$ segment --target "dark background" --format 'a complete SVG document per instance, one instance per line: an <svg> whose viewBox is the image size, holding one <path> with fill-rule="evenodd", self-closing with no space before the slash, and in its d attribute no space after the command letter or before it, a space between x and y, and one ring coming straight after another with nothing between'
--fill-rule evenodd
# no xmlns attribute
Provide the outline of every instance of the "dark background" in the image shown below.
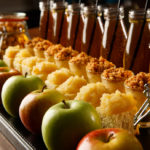
<svg viewBox="0 0 150 150"><path fill-rule="evenodd" d="M28 26L29 28L36 27L39 25L39 18L40 14L39 7L39 0L0 0L0 15L1 13L10 12L26 12L28 17L29 17L28 24ZM139 8L144 8L144 4L146 0L122 0L122 5L128 10L132 8L132 9ZM104 6L114 6L114 8L117 4L117 1L119 0L99 0L99 3L103 5ZM92 4L93 4L97 1L95 0L80 0L83 2L87 4L87 5ZM76 2L74 1L78 2L78 0L67 0L70 4L72 1Z"/></svg>

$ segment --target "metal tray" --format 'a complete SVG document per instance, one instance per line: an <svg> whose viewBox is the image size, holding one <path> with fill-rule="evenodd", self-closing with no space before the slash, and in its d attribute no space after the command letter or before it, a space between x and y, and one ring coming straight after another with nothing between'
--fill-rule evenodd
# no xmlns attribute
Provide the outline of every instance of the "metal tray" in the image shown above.
<svg viewBox="0 0 150 150"><path fill-rule="evenodd" d="M27 131L24 127L19 119L16 119L9 116L5 111L1 105L0 108L0 131L9 141L16 149L17 150L46 150L46 148L43 142L41 135L34 135Z"/></svg>
<svg viewBox="0 0 150 150"><path fill-rule="evenodd" d="M0 109L0 131L10 142L16 149L17 150L46 150L46 148L43 142L41 135L34 135L27 131L24 127L19 119L15 119L9 116L5 111L1 104ZM140 133L142 133L138 136L136 137L139 139L143 146L144 150L150 150L150 129L140 129Z"/></svg>

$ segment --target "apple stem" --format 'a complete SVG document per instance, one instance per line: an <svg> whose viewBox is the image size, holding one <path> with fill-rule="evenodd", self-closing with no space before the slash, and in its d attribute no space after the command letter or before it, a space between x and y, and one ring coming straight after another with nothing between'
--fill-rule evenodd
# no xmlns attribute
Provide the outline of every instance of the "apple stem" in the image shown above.
<svg viewBox="0 0 150 150"><path fill-rule="evenodd" d="M25 79L27 77L28 73L26 71L25 75Z"/></svg>
<svg viewBox="0 0 150 150"><path fill-rule="evenodd" d="M106 143L110 141L110 140L113 136L115 134L111 133L110 133L107 138L106 141Z"/></svg>
<svg viewBox="0 0 150 150"><path fill-rule="evenodd" d="M44 85L41 91L42 93L46 87L47 89L47 87L48 86Z"/></svg>
<svg viewBox="0 0 150 150"><path fill-rule="evenodd" d="M63 102L66 109L70 108L69 107L66 102L65 100L61 101Z"/></svg>

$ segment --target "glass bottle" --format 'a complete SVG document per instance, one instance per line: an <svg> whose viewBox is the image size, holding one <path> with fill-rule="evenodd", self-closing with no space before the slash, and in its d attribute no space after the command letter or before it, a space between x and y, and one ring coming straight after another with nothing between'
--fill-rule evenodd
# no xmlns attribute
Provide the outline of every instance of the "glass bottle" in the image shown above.
<svg viewBox="0 0 150 150"><path fill-rule="evenodd" d="M104 31L102 40L102 44L100 52L103 57L109 60L114 63L117 67L122 67L123 65L123 56L126 44L127 39L127 35L126 28L124 22L124 10L125 9L121 8L119 10L115 8L106 8L108 9L104 9L104 16L105 20Z"/></svg>
<svg viewBox="0 0 150 150"><path fill-rule="evenodd" d="M61 1L59 2L53 2L51 6L50 4L49 19L48 28L47 39L51 41L51 42L55 44L58 43L59 43L61 32L62 25L64 16L65 9L67 4L66 2Z"/></svg>
<svg viewBox="0 0 150 150"><path fill-rule="evenodd" d="M45 40L47 36L47 29L48 23L49 9L49 2L45 1L47 2L43 1L41 1L39 2L40 14L40 22L39 31L40 37L44 38Z"/></svg>
<svg viewBox="0 0 150 150"><path fill-rule="evenodd" d="M9 46L13 46L20 45L18 46L23 47L25 46L25 42L29 39L28 29L26 21L29 18L27 18L25 13L15 13L9 14L5 13L0 15L0 57L1 59L5 51L5 49Z"/></svg>
<svg viewBox="0 0 150 150"><path fill-rule="evenodd" d="M76 32L78 27L80 15L80 11L81 5L79 3L76 3L68 5L65 11L64 19L63 23L61 36L60 41L61 44L66 47L68 46L72 46L73 48L75 41L74 43L76 36Z"/></svg>
<svg viewBox="0 0 150 150"><path fill-rule="evenodd" d="M78 30L77 35L77 37L75 43L75 50L79 51L79 52L83 51L87 53L88 53L90 44L91 44L91 40L93 35L96 21L96 7L94 6L86 6L81 9L80 21Z"/></svg>
<svg viewBox="0 0 150 150"><path fill-rule="evenodd" d="M94 34L91 45L90 51L89 53L91 56L99 58L100 56L100 51L102 40L104 30L102 18L102 8L103 7L99 6L97 8L97 14L96 25Z"/></svg>
<svg viewBox="0 0 150 150"><path fill-rule="evenodd" d="M128 38L125 51L124 58L124 68L128 68L133 70L134 73L143 72L149 72L150 70L150 46L149 48L150 40L150 10L147 11L146 19L146 23L144 25L144 29L143 26L144 21L145 17L145 13L146 13L144 10L133 10L129 12L129 18L130 26L128 34ZM141 38L140 43L139 41L140 35L142 35ZM143 28L143 32L142 29L142 27ZM142 34L139 33L141 33L142 31Z"/></svg>

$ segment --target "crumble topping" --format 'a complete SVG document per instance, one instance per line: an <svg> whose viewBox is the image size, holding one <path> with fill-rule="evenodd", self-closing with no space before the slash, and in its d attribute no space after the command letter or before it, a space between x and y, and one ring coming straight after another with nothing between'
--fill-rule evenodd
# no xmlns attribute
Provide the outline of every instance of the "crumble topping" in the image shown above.
<svg viewBox="0 0 150 150"><path fill-rule="evenodd" d="M92 58L88 64L87 65L87 69L89 72L96 73L101 73L105 70L113 67L114 69L115 67L115 65L113 63L108 61L102 57L101 56L99 60L96 58Z"/></svg>
<svg viewBox="0 0 150 150"><path fill-rule="evenodd" d="M47 40L42 40L44 41L39 42L35 45L35 49L36 49L40 51L44 51L48 49L52 44L51 42Z"/></svg>
<svg viewBox="0 0 150 150"><path fill-rule="evenodd" d="M90 60L92 57L87 55L85 52L81 52L81 53L74 57L70 60L70 63L83 64L87 64Z"/></svg>
<svg viewBox="0 0 150 150"><path fill-rule="evenodd" d="M141 72L136 75L129 78L125 81L125 85L133 89L144 90L144 86L147 82L148 83L150 84L150 73L147 73Z"/></svg>
<svg viewBox="0 0 150 150"><path fill-rule="evenodd" d="M103 77L109 80L125 80L130 77L133 76L133 72L129 70L125 70L124 68L112 68L104 70L103 74L102 72L102 77Z"/></svg>
<svg viewBox="0 0 150 150"><path fill-rule="evenodd" d="M60 44L56 44L58 45L53 45L48 48L46 52L48 56L53 56L57 53L62 49L65 48Z"/></svg>
<svg viewBox="0 0 150 150"><path fill-rule="evenodd" d="M35 45L39 42L43 42L41 41L45 40L39 37L37 37L33 38L33 39L26 42L26 46L31 47L31 48L35 47Z"/></svg>
<svg viewBox="0 0 150 150"><path fill-rule="evenodd" d="M58 60L68 60L77 55L78 53L78 52L74 50L70 47L66 47L68 48L64 48L55 55L55 58Z"/></svg>

